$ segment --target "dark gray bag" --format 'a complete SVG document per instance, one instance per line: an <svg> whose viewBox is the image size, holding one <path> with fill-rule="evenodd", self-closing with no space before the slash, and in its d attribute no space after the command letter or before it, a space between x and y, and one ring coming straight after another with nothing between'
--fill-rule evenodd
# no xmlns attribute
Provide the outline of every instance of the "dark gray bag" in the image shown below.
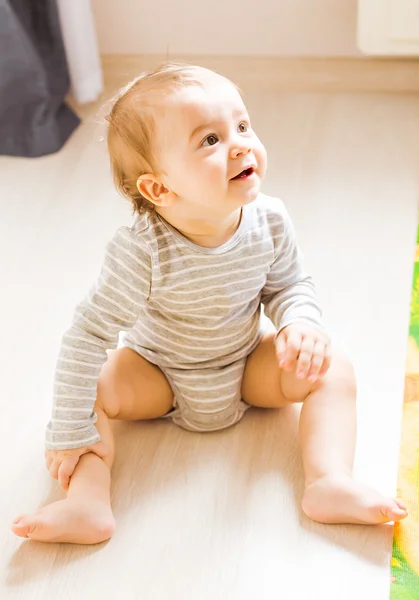
<svg viewBox="0 0 419 600"><path fill-rule="evenodd" d="M0 0L0 154L12 156L33 157L54 153L62 147L80 121L65 103L65 97L69 88L69 76L61 32L56 0Z"/></svg>

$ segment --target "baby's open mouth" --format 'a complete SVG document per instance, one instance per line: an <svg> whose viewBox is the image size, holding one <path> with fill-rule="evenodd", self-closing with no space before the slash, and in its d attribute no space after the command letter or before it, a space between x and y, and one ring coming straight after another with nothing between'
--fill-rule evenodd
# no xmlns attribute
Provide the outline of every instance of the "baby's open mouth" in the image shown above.
<svg viewBox="0 0 419 600"><path fill-rule="evenodd" d="M254 173L255 170L254 167L250 167L250 168L244 170L236 176L232 178L232 180L243 179L250 176Z"/></svg>

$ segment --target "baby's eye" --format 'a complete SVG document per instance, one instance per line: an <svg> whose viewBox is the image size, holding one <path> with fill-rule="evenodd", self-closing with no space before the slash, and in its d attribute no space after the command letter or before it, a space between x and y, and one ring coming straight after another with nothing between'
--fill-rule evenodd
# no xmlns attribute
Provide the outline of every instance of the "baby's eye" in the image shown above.
<svg viewBox="0 0 419 600"><path fill-rule="evenodd" d="M238 130L240 133L244 133L247 132L248 128L248 124L244 122L241 122L238 126Z"/></svg>
<svg viewBox="0 0 419 600"><path fill-rule="evenodd" d="M216 144L219 141L217 136L212 134L208 136L207 137L202 143L202 146L212 146Z"/></svg>

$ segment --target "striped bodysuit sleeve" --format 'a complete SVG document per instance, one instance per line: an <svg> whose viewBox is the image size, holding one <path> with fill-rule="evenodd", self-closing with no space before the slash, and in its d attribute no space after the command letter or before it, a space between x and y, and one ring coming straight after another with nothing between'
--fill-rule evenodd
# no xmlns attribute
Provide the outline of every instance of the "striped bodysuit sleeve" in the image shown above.
<svg viewBox="0 0 419 600"><path fill-rule="evenodd" d="M95 284L83 301L77 306L71 327L63 336L54 378L54 396L52 416L46 431L46 448L55 450L79 448L91 445L99 441L100 437L94 424L97 418L94 409L98 380L101 369L107 358L106 350L117 347L119 333L132 327L137 320L145 301L149 297L151 277L151 260L148 248L133 231L126 227L121 227L107 246L100 274Z"/></svg>
<svg viewBox="0 0 419 600"><path fill-rule="evenodd" d="M301 253L298 247L292 222L285 208L282 204L281 214L282 218L282 234L274 261L272 265L262 292L261 300L264 305L265 313L279 331L292 323L301 322L319 329L323 329L321 317L322 313L312 279L304 270Z"/></svg>

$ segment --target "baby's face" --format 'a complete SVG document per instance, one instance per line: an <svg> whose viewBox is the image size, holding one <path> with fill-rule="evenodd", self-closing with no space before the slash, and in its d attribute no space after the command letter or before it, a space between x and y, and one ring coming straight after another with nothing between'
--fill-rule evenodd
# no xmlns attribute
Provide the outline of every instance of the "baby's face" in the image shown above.
<svg viewBox="0 0 419 600"><path fill-rule="evenodd" d="M241 206L253 201L259 193L266 168L266 150L251 127L248 114L241 97L233 85L215 76L208 79L203 87L192 86L176 91L167 98L157 120L157 137L160 151L159 162L165 175L165 184L177 197L174 205L186 218L223 218Z"/></svg>

